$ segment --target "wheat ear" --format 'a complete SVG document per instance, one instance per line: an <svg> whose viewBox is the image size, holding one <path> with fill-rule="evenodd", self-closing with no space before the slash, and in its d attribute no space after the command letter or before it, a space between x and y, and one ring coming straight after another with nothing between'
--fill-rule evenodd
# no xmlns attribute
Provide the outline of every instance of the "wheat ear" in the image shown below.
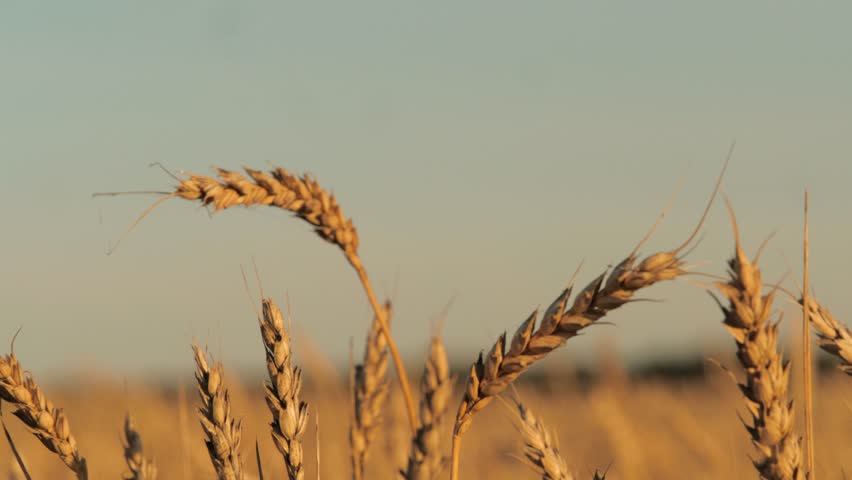
<svg viewBox="0 0 852 480"><path fill-rule="evenodd" d="M354 365L351 377L352 401L352 416L349 435L351 451L350 449L353 477L357 480L362 479L369 448L374 439L380 424L389 388L387 373L389 360L388 349L388 342L377 316L374 316L366 341L362 364ZM384 316L389 322L392 317L392 304L387 300L383 306Z"/></svg>
<svg viewBox="0 0 852 480"><path fill-rule="evenodd" d="M304 478L302 438L306 429L308 418L308 405L299 399L302 381L300 368L293 364L291 352L290 336L285 327L283 315L280 310L271 299L265 298L262 301L262 316L260 327L266 354L266 362L269 378L265 386L267 406L272 414L271 431L272 439L284 459L289 480L300 480Z"/></svg>
<svg viewBox="0 0 852 480"><path fill-rule="evenodd" d="M157 469L154 463L148 459L144 457L142 441L141 436L137 430L129 413L125 418L123 436L124 457L129 471L122 477L126 480L156 480L157 476Z"/></svg>
<svg viewBox="0 0 852 480"><path fill-rule="evenodd" d="M574 476L568 471L567 464L559 452L557 442L552 437L541 421L525 406L518 400L514 398L515 408L515 413L518 418L516 426L524 442L524 462L542 476L542 480L574 480Z"/></svg>
<svg viewBox="0 0 852 480"><path fill-rule="evenodd" d="M317 181L308 175L297 176L282 168L277 168L268 173L245 167L248 177L234 171L217 169L218 179L209 176L191 175L181 181L172 193L165 195L143 214L140 219L161 202L172 197L176 197L209 205L218 211L239 205L247 207L256 206L270 206L289 211L311 224L320 237L338 246L355 270L387 341L396 369L406 403L408 418L412 432L416 431L418 425L415 405L403 363L390 331L389 324L377 299L365 268L358 254L359 238L352 220L345 217L335 197L320 186Z"/></svg>
<svg viewBox="0 0 852 480"><path fill-rule="evenodd" d="M30 431L52 452L58 455L63 462L74 472L79 480L86 480L88 476L86 459L79 453L76 441L71 432L70 425L62 409L55 407L53 403L47 399L31 375L24 372L14 353L0 357L0 398L15 406L14 415L19 418Z"/></svg>
<svg viewBox="0 0 852 480"><path fill-rule="evenodd" d="M449 406L449 400L452 390L449 366L446 350L441 337L436 335L431 339L429 354L422 377L421 383L422 397L420 403L420 427L412 438L412 443L407 468L401 472L403 478L407 480L434 480L440 475L444 467L444 458L441 451L440 430L443 418Z"/></svg>
<svg viewBox="0 0 852 480"><path fill-rule="evenodd" d="M746 399L747 408L752 418L751 425L745 426L759 455L753 461L762 479L771 480L800 480L806 478L802 465L801 439L796 437L793 430L794 412L788 393L790 362L785 362L777 349L778 323L770 319L776 289L764 295L762 289L761 273L755 262L750 261L743 251L735 218L732 209L728 204L735 237L735 256L728 262L730 279L727 283L717 282L716 287L728 301L728 306L720 305L724 314L724 325L734 338L737 348L737 356L746 373L745 381L739 385Z"/></svg>
<svg viewBox="0 0 852 480"><path fill-rule="evenodd" d="M239 450L241 437L241 422L232 418L230 396L224 385L224 376L222 364L218 361L211 366L201 348L194 343L192 347L196 364L196 377L201 403L199 410L199 419L206 436L205 444L219 480L243 480L242 461Z"/></svg>
<svg viewBox="0 0 852 480"><path fill-rule="evenodd" d="M815 298L810 298L808 302L810 307L809 312L810 323L817 334L820 348L839 359L841 363L841 369L847 374L852 376L852 330L835 318L828 308L821 304ZM801 298L798 303L802 304L803 300Z"/></svg>
<svg viewBox="0 0 852 480"><path fill-rule="evenodd" d="M665 280L672 280L687 273L681 253L690 246L702 228L717 193L734 148L732 144L712 194L696 226L689 237L678 248L653 254L639 261L638 251L651 236L666 214L665 209L653 227L628 256L618 263L608 275L604 272L584 288L576 297L570 309L567 304L572 290L571 282L545 312L536 329L538 310L534 311L517 329L507 351L505 333L499 337L484 359L482 353L470 369L466 388L454 422L451 462L451 480L457 480L462 436L470 427L474 415L485 407L531 365L610 312L633 300L638 291Z"/></svg>
<svg viewBox="0 0 852 480"><path fill-rule="evenodd" d="M611 311L631 301L638 290L649 287L661 281L673 279L686 273L683 261L678 257L679 249L652 255L638 263L634 252L617 265L608 276L604 273L596 278L578 294L569 309L568 302L572 289L571 285L561 293L545 312L540 323L536 329L537 311L533 312L520 326L514 335L507 351L505 334L501 335L486 357L480 356L471 368L466 388L455 421L453 439L452 478L457 479L458 460L461 438L470 426L474 415L486 406L534 363L538 361Z"/></svg>

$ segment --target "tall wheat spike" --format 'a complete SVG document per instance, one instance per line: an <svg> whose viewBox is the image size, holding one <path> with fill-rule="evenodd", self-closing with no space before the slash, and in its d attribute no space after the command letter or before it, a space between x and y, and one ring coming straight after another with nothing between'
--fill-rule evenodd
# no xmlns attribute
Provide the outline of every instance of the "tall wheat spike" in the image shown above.
<svg viewBox="0 0 852 480"><path fill-rule="evenodd" d="M88 480L88 471L86 460L79 452L76 441L71 431L69 423L62 409L55 407L53 403L47 399L31 375L25 372L13 352L0 358L0 399L7 401L15 407L14 415L41 441L44 446L57 455L75 474L79 480Z"/></svg>
<svg viewBox="0 0 852 480"><path fill-rule="evenodd" d="M359 480L363 478L367 455L380 425L389 387L387 376L387 370L389 361L388 350L388 342L377 316L374 316L366 342L362 363L354 366L351 379L352 399L352 416L349 435L353 478ZM387 300L383 307L385 317L389 322L392 317L392 304Z"/></svg>
<svg viewBox="0 0 852 480"><path fill-rule="evenodd" d="M746 405L752 419L751 425L745 425L758 454L753 462L763 480L801 480L807 478L802 464L801 440L793 432L794 412L788 393L790 363L783 360L777 345L778 323L770 320L776 289L764 295L760 271L757 266L757 257L752 263L743 252L738 229L732 208L728 205L735 237L735 255L729 262L729 282L717 282L716 287L728 301L728 306L720 305L724 314L724 325L734 338L737 348L737 356L745 371L746 377L740 388L746 399Z"/></svg>
<svg viewBox="0 0 852 480"><path fill-rule="evenodd" d="M283 314L271 299L263 298L262 303L261 335L264 343L269 380L265 386L265 399L273 418L270 426L273 441L284 459L289 480L304 480L303 451L302 439L306 429L308 418L308 405L299 399L302 381L300 368L293 365L291 352L290 335L285 328Z"/></svg>
<svg viewBox="0 0 852 480"><path fill-rule="evenodd" d="M536 323L539 311L534 311L517 329L507 349L505 333L499 337L485 358L481 352L478 359L471 367L465 391L457 413L454 426L451 462L451 480L457 480L462 436L470 427L474 415L485 407L533 364L578 334L582 330L614 310L633 300L637 292L662 281L674 279L687 273L680 253L690 246L702 227L720 187L723 176L733 152L732 144L712 194L696 227L684 243L674 249L653 254L640 261L638 251L650 237L666 212L662 214L650 232L641 240L630 254L614 267L610 273L604 272L585 287L576 297L569 308L568 301L572 291L571 284L557 297L545 312L537 328Z"/></svg>
<svg viewBox="0 0 852 480"><path fill-rule="evenodd" d="M199 418L206 437L205 443L210 457L219 480L243 480L242 461L239 449L241 440L241 423L232 417L230 397L224 386L224 377L222 364L218 362L210 366L204 353L198 345L192 344L196 366L196 372L195 376L202 405L199 409Z"/></svg>
<svg viewBox="0 0 852 480"><path fill-rule="evenodd" d="M140 434L138 432L130 415L125 416L124 429L124 436L123 440L124 456L129 471L123 475L124 480L156 480L157 476L157 469L154 463L148 459L144 457L143 447Z"/></svg>
<svg viewBox="0 0 852 480"><path fill-rule="evenodd" d="M320 186L318 182L309 175L297 176L282 168L276 168L268 173L244 167L248 177L237 172L219 168L217 172L218 179L209 176L190 174L179 183L173 192L166 194L145 211L133 225L135 225L163 201L175 197L212 206L216 212L236 206L269 206L292 212L298 217L310 223L321 238L338 246L357 274L370 304L386 338L395 366L405 400L410 427L413 433L418 427L416 408L402 360L390 331L389 324L377 299L363 263L358 253L359 237L352 220L345 217L335 197ZM102 193L97 195L114 195L117 193Z"/></svg>
<svg viewBox="0 0 852 480"><path fill-rule="evenodd" d="M405 480L434 480L440 475L444 467L444 458L441 451L440 430L441 424L449 405L449 399L452 392L449 364L446 351L441 337L436 335L431 338L429 354L423 374L421 384L422 397L420 403L420 427L412 438L412 443L407 468L400 473Z"/></svg>

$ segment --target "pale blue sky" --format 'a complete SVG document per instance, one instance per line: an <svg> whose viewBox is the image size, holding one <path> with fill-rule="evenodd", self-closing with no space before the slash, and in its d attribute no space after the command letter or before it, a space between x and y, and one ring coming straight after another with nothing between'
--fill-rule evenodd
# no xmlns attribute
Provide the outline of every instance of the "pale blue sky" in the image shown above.
<svg viewBox="0 0 852 480"><path fill-rule="evenodd" d="M24 324L16 351L35 373L101 364L104 371L119 374L190 371L190 338L211 342L234 367L260 365L259 337L238 270L256 257L268 293L291 297L303 354L308 342L338 361L346 358L350 336L359 350L370 316L356 279L337 250L317 240L307 226L276 211L227 212L211 220L194 205L172 201L144 221L113 257L105 249L153 198L90 199L94 191L168 187L172 180L147 164L157 160L172 168L208 173L211 165L227 167L276 165L313 173L335 193L362 233L362 255L380 293L397 292L396 334L414 369L424 349L430 320L453 295L456 299L444 332L455 359L470 361L503 330L513 331L535 306L549 303L584 258L583 283L629 251L650 225L682 175L686 185L669 218L648 248L666 248L683 239L700 212L731 140L739 143L725 186L740 213L747 245L753 248L772 230L780 229L765 258L770 279L785 271L782 252L798 264L802 190L807 184L813 192L813 281L822 297L844 318L852 318L852 305L843 292L852 265L849 186L852 181L852 6L847 2L511 2L349 2L337 5L272 2L29 2L0 0L0 215L3 219L0 289L0 343ZM611 340L631 359L682 353L716 342L729 343L715 306L701 289L682 283L654 288L647 296L667 299L666 304L639 304L611 316L618 327L593 328L550 363L583 357ZM717 207L709 221L706 239L690 258L719 274L732 246L724 211Z"/></svg>

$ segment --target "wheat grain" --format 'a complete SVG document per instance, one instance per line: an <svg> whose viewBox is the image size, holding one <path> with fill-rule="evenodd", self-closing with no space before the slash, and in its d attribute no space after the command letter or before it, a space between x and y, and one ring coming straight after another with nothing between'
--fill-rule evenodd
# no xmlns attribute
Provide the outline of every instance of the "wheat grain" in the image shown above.
<svg viewBox="0 0 852 480"><path fill-rule="evenodd" d="M359 480L363 477L365 465L369 450L381 421L389 386L387 378L387 372L389 360L387 339L381 327L378 316L374 316L367 338L362 363L354 366L351 382L353 411L349 434L351 460L354 478ZM392 304L387 300L383 306L384 316L389 322L392 317Z"/></svg>
<svg viewBox="0 0 852 480"><path fill-rule="evenodd" d="M299 400L302 383L301 370L292 363L290 336L285 328L283 314L271 299L263 298L262 303L261 335L264 343L269 381L265 386L265 399L273 418L270 425L272 438L274 443L284 459L289 480L304 480L302 437L305 433L308 417L308 404Z"/></svg>
<svg viewBox="0 0 852 480"><path fill-rule="evenodd" d="M196 366L196 372L195 376L202 405L199 409L200 422L206 436L205 444L219 480L243 480L242 461L239 450L241 438L241 422L233 418L231 414L231 405L229 393L224 386L224 376L222 364L217 362L210 366L204 353L199 346L192 344Z"/></svg>
<svg viewBox="0 0 852 480"><path fill-rule="evenodd" d="M87 480L88 470L86 460L79 452L76 441L71 431L69 422L62 409L55 407L53 403L46 398L30 373L25 374L16 356L12 353L0 358L0 398L12 404L17 409L12 413L41 441L44 446L57 455L76 475L79 480Z"/></svg>
<svg viewBox="0 0 852 480"><path fill-rule="evenodd" d="M746 373L746 377L740 388L746 398L747 407L752 419L751 425L746 426L759 455L753 461L761 477L767 480L798 480L806 478L802 465L801 439L796 437L793 430L794 412L788 393L790 363L783 360L777 346L778 322L771 321L772 305L776 290L763 295L760 269L743 252L733 211L728 204L735 237L735 256L729 260L729 282L717 282L716 287L729 302L727 306L720 305L724 314L724 325L734 338L737 348L737 356Z"/></svg>
<svg viewBox="0 0 852 480"><path fill-rule="evenodd" d="M155 464L144 456L143 451L143 447L140 434L136 429L132 419L129 414L125 416L123 445L125 460L129 471L122 477L126 480L156 480L157 476L157 470Z"/></svg>
<svg viewBox="0 0 852 480"><path fill-rule="evenodd" d="M407 468L401 472L403 478L407 480L434 480L441 474L445 462L441 452L440 429L444 415L448 407L452 388L449 371L449 365L445 348L441 336L435 336L431 339L429 354L421 381L422 398L420 404L420 427L412 438L412 443Z"/></svg>

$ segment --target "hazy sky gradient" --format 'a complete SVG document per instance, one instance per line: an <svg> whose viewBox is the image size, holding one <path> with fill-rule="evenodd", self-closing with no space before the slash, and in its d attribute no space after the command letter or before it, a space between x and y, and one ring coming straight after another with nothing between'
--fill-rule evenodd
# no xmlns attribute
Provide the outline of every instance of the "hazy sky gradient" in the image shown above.
<svg viewBox="0 0 852 480"><path fill-rule="evenodd" d="M852 319L848 288L852 162L852 4L773 2L454 2L444 5L392 1L297 5L280 2L0 2L0 215L4 221L0 238L0 343L24 325L15 350L30 369L40 373L96 364L119 374L191 371L190 338L209 342L231 366L257 366L262 359L257 328L242 285L239 268L257 258L266 292L292 301L298 355L317 351L343 362L352 337L358 353L371 315L355 278L337 249L316 239L306 225L272 209L226 212L211 219L195 205L172 200L146 219L112 257L106 248L154 197L89 198L95 191L169 188L173 180L148 164L158 160L173 169L207 173L212 165L227 167L276 165L313 173L335 193L360 230L363 258L381 295L396 293L395 336L415 368L425 348L431 319L455 296L444 334L454 357L467 362L505 330L512 332L534 307L551 302L583 258L582 284L625 255L644 234L683 175L685 188L649 250L673 246L687 235L703 207L730 141L739 141L725 187L737 207L747 246L753 249L773 230L779 230L765 257L768 280L783 274L785 253L799 275L802 190L812 188L812 279L820 295L843 318ZM653 288L647 296L668 299L665 304L638 304L611 316L617 327L596 327L570 345L557 364L614 344L630 359L681 353L716 342L730 344L714 304L700 288L681 283ZM715 208L704 241L689 257L708 272L721 273L733 243L723 208Z"/></svg>

